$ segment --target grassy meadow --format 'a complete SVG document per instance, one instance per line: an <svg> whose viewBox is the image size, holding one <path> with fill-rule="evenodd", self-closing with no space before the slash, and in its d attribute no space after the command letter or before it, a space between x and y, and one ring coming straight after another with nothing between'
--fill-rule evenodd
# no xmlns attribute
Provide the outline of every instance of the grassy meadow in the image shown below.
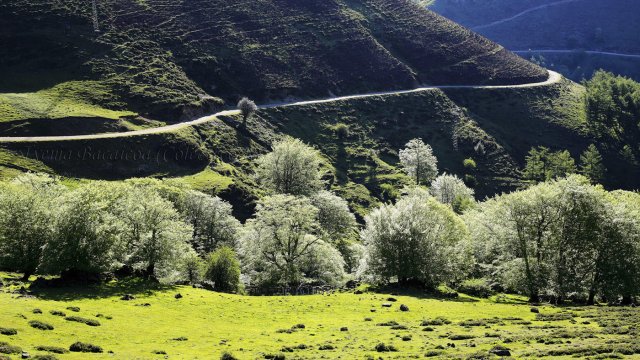
<svg viewBox="0 0 640 360"><path fill-rule="evenodd" d="M284 358L288 359L339 358L416 358L431 357L472 359L498 358L489 351L501 346L508 349L514 358L531 358L549 356L570 357L616 358L640 353L640 343L637 338L640 309L619 307L557 307L546 305L535 308L538 313L520 297L500 295L485 300L462 295L454 299L441 299L416 293L400 294L368 291L302 296L247 296L223 294L185 286L168 287L146 283L139 280L112 282L98 287L64 288L41 290L25 297L17 293L22 285L19 274L4 273L1 278L4 285L0 294L0 328L17 330L15 335L0 335L0 350L7 349L1 343L17 346L32 356L50 354L60 359L98 359L107 358L130 359L216 359L226 352L239 359ZM67 352L60 354L36 350L44 345L66 349L78 341L101 346L103 353ZM34 319L53 326L53 330L39 330L28 325ZM64 319L72 316L98 321L99 327ZM381 343L398 351L379 352ZM121 300L123 294L133 294L134 300ZM21 354L6 354L11 359L19 358ZM406 312L399 309L403 303L410 309Z"/></svg>

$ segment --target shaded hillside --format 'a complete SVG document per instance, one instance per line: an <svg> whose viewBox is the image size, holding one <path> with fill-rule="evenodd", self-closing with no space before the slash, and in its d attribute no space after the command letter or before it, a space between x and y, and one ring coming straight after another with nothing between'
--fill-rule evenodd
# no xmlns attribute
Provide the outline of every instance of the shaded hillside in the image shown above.
<svg viewBox="0 0 640 360"><path fill-rule="evenodd" d="M536 57L542 65L551 68L576 81L586 78L590 78L594 71L600 68L640 80L640 58L630 58L582 53L581 49L629 54L640 54L640 6L636 0L620 0L610 1L588 0L436 0L429 5L430 9L467 27L512 50L576 50L576 53L560 54L562 53L541 54L542 58ZM522 55L528 59L532 56L526 53Z"/></svg>
<svg viewBox="0 0 640 360"><path fill-rule="evenodd" d="M239 4L218 0L105 0L97 2L97 25L100 31L95 33L91 2L77 0L61 1L17 0L0 4L0 60L1 92L37 91L70 80L100 80L113 89L130 110L155 115L162 120L175 121L221 104L211 96L233 101L240 95L248 95L263 101L291 96L314 97L413 87L418 84L509 84L538 81L547 77L543 70L506 51L499 46L435 14L420 8L408 0L251 1ZM114 104L101 104L98 99L97 104L110 108Z"/></svg>

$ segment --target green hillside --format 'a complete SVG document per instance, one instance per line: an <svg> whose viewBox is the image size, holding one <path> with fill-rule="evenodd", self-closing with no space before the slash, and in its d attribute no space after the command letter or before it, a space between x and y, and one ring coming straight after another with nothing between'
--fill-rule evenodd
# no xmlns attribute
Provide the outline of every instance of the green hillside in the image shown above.
<svg viewBox="0 0 640 360"><path fill-rule="evenodd" d="M544 70L452 22L411 2L340 0L322 2L260 1L235 7L215 0L185 1L98 1L95 23L91 5L81 1L41 2L23 0L1 4L0 20L6 29L0 35L7 45L0 48L0 74L5 79L0 86L0 132L4 135L66 135L135 130L191 119L234 103L241 94L263 102L293 98L318 98L416 87L421 84L528 84L547 78ZM319 148L325 156L325 182L349 201L352 208L362 217L372 205L394 199L409 180L398 168L398 150L413 138L420 137L433 146L443 171L473 177L478 198L522 186L520 171L531 146L570 150L575 159L594 140L585 125L583 88L568 81L544 86L523 88L437 90L260 110L244 130L236 117L223 117L176 132L108 139L14 143L2 144L6 160L1 165L6 177L19 171L43 169L71 178L120 179L139 176L184 177L203 190L210 190L235 204L238 217L247 218L261 192L255 183L253 158L270 150L271 143L287 133ZM632 186L620 161L617 147L605 151L611 176L605 180L609 187ZM473 171L463 168L463 159L472 158L479 164ZM338 136L338 127L348 127L348 136Z"/></svg>
<svg viewBox="0 0 640 360"><path fill-rule="evenodd" d="M542 69L522 60L498 46L433 13L425 11L408 0L397 1L381 0L370 1L336 0L317 2L283 1L258 1L235 6L219 0L177 1L156 0L152 1L112 0L98 1L95 32L91 3L83 1L47 2L20 0L0 4L0 21L3 25L0 59L1 92L37 91L71 80L99 80L116 93L131 111L154 115L164 121L177 121L220 105L218 98L235 101L239 95L248 95L259 100L280 99L287 96L316 97L389 89L411 88L417 84L510 84L542 80L546 75Z"/></svg>

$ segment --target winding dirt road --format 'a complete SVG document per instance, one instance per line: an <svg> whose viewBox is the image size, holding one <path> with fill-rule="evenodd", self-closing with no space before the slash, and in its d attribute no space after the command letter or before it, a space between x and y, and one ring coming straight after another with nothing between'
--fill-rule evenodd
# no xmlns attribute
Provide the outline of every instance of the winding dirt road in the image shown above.
<svg viewBox="0 0 640 360"><path fill-rule="evenodd" d="M510 51L517 54L538 53L561 54L580 53L584 53L592 55L599 55L620 57L633 58L640 59L640 54L630 54L624 53L608 52L588 50L579 50L557 49L549 49L537 50L534 49L530 50L512 50Z"/></svg>
<svg viewBox="0 0 640 360"><path fill-rule="evenodd" d="M105 133L81 135L51 136L17 137L0 137L0 143L18 143L68 141L120 138L172 132L189 127L209 122L219 116L239 115L239 110L225 110L217 113L189 121L160 127L124 132ZM407 94L440 89L494 89L527 88L543 86L554 84L560 81L563 77L558 73L549 70L549 76L547 80L543 82L512 85L454 85L432 86L422 87L409 90L405 90L382 92L376 92L323 99L285 103L276 103L259 106L259 109L266 109L270 108L298 106L338 102L348 100L390 95Z"/></svg>
<svg viewBox="0 0 640 360"><path fill-rule="evenodd" d="M582 0L561 0L559 1L542 5L525 10L510 17L499 20L486 24L473 27L471 29L475 31L490 27L507 22L511 21L532 12L563 4L580 1Z"/></svg>

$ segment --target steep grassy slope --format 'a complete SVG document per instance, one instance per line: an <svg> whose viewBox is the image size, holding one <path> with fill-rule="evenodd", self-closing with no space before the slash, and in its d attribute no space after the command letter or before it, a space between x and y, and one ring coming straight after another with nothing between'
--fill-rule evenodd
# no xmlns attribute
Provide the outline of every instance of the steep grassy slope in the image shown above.
<svg viewBox="0 0 640 360"><path fill-rule="evenodd" d="M40 290L37 298L21 297L9 292L21 286L14 274L1 274L5 292L0 293L0 327L17 330L17 335L0 335L0 341L19 347L33 355L47 353L36 348L43 346L68 348L72 343L79 341L100 346L104 353L72 353L54 354L58 359L159 359L166 358L193 359L219 359L225 351L240 359L261 359L271 355L284 354L284 358L325 359L377 357L388 359L402 359L427 356L447 359L500 358L488 352L496 346L504 346L516 358L570 358L606 354L612 356L640 354L637 329L632 324L640 319L640 310L631 308L595 307L563 307L541 306L535 315L521 298L509 296L495 297L489 300L464 296L450 301L427 297L420 293L393 296L397 301L389 308L381 307L390 294L369 292L358 294L351 292L325 295L254 297L223 294L182 286L166 287L135 281L113 282L100 287L67 288ZM97 321L100 326L89 326L54 315L50 311ZM34 319L54 326L54 330L41 330L30 327L28 323ZM375 349L379 343L393 346L398 351L381 353ZM123 301L119 297L127 293L135 295L135 300ZM400 304L408 305L409 312L400 312ZM68 307L77 307L77 313Z"/></svg>
<svg viewBox="0 0 640 360"><path fill-rule="evenodd" d="M398 152L411 138L420 137L433 146L441 171L475 177L478 198L521 186L518 169L524 164L525 155L532 146L544 145L556 149L569 149L576 158L591 142L584 128L583 88L567 80L556 84L531 88L432 90L422 92L352 99L318 104L263 109L250 119L246 130L238 126L241 120L237 117L220 117L210 122L181 131L179 137L169 134L105 140L67 141L52 143L4 144L5 149L40 162L57 173L71 177L108 178L115 179L136 176L186 176L186 180L203 190L217 193L234 204L237 217L246 218L252 213L252 201L262 192L253 179L254 161L256 157L268 151L272 142L286 134L299 138L317 147L324 155L324 179L330 187L350 201L352 209L361 217L376 204L394 199L409 180L398 167ZM119 153L115 156L112 149L137 151L152 155L125 161ZM93 153L113 154L90 163L77 157L88 149ZM479 167L473 170L463 168L463 159L474 158ZM72 158L45 156L40 154L72 154ZM347 127L346 134L336 131L340 127ZM614 153L609 162L614 164L616 157Z"/></svg>
<svg viewBox="0 0 640 360"><path fill-rule="evenodd" d="M83 1L47 1L19 0L0 4L0 37L4 45L0 51L0 74L5 80L0 87L0 92L16 92L40 90L65 81L95 79L109 86L133 111L152 114L164 121L176 121L182 116L190 117L194 110L221 105L207 94L235 101L240 94L264 100L288 96L313 97L387 89L409 88L420 83L449 84L471 83L475 84L518 83L542 80L546 75L542 69L507 52L499 46L405 0L256 1L234 4L219 0L151 0L147 1L119 0L99 1L97 11L98 32L94 31L91 3Z"/></svg>

